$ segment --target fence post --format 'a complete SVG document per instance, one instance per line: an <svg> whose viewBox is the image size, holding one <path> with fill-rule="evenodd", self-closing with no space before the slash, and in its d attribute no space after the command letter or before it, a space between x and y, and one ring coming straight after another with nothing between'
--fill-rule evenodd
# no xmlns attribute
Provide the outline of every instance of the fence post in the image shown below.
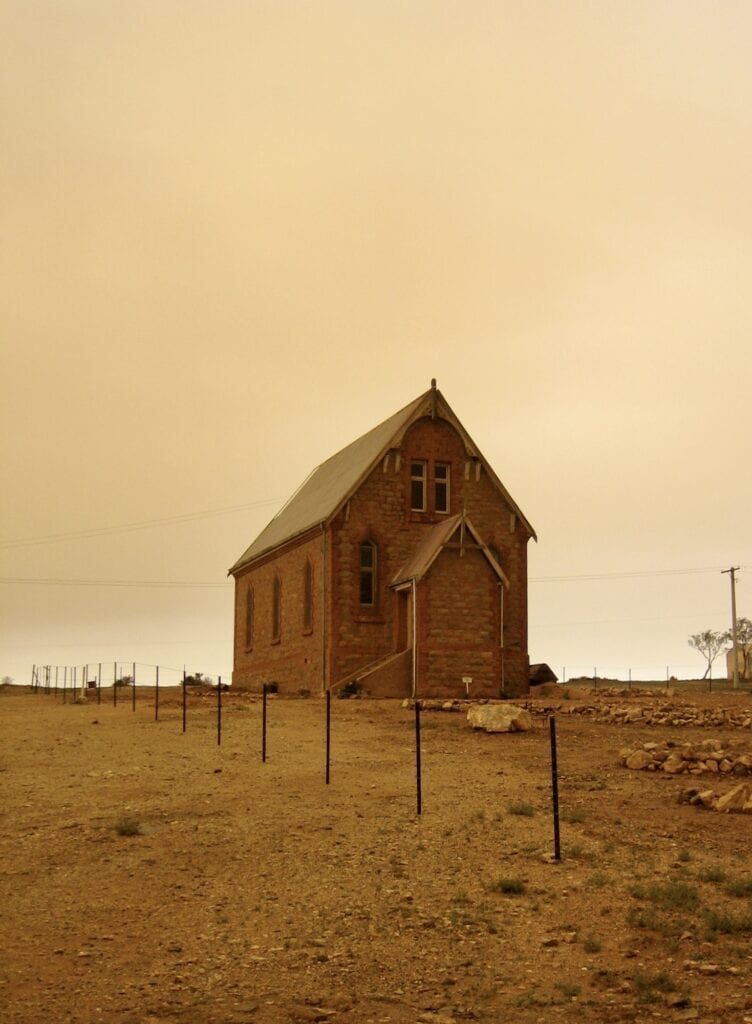
<svg viewBox="0 0 752 1024"><path fill-rule="evenodd" d="M415 728L416 750L416 811L419 817L422 813L422 789L421 766L421 747L420 724L420 701L415 699Z"/></svg>
<svg viewBox="0 0 752 1024"><path fill-rule="evenodd" d="M221 745L222 706L222 685L221 676L218 677L217 692L217 746Z"/></svg>
<svg viewBox="0 0 752 1024"><path fill-rule="evenodd" d="M325 736L326 740L325 769L325 784L330 785L330 752L331 748L330 741L331 717L331 692L328 688L326 691L326 719Z"/></svg>
<svg viewBox="0 0 752 1024"><path fill-rule="evenodd" d="M117 705L117 663L115 660L113 670L113 706L116 707Z"/></svg>
<svg viewBox="0 0 752 1024"><path fill-rule="evenodd" d="M136 663L132 663L132 711L135 712L136 708Z"/></svg>
<svg viewBox="0 0 752 1024"><path fill-rule="evenodd" d="M184 668L183 672L182 691L182 732L185 733L187 726L187 714L186 691L186 672Z"/></svg>
<svg viewBox="0 0 752 1024"><path fill-rule="evenodd" d="M159 711L159 667L157 664L156 668L155 687L155 721L158 721Z"/></svg>
<svg viewBox="0 0 752 1024"><path fill-rule="evenodd" d="M554 839L554 859L558 861L561 859L559 814L558 775L556 737L555 716L551 715L549 719L550 729L551 762L552 782L552 801L553 817Z"/></svg>
<svg viewBox="0 0 752 1024"><path fill-rule="evenodd" d="M267 717L267 684L263 682L262 687L262 763L266 763Z"/></svg>

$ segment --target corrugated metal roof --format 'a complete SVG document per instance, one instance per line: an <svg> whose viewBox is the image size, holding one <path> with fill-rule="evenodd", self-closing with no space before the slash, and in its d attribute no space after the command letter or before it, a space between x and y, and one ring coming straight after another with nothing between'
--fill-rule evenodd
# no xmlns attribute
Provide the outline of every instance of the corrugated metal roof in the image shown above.
<svg viewBox="0 0 752 1024"><path fill-rule="evenodd" d="M439 390L432 387L402 409L334 455L315 469L230 569L229 574L235 573L256 558L326 522L339 510L389 449L400 445L403 434L410 424L422 416L436 413L451 422L460 434L469 453L482 462L490 478L534 538L535 531L478 449Z"/></svg>
<svg viewBox="0 0 752 1024"><path fill-rule="evenodd" d="M397 435L406 427L425 402L430 401L430 390L331 457L315 469L228 572L235 572L253 559L287 541L325 522L349 496L357 485L371 470Z"/></svg>
<svg viewBox="0 0 752 1024"><path fill-rule="evenodd" d="M428 531L409 559L395 575L390 584L394 586L414 578L419 580L428 570L442 548L449 540L459 525L462 519L462 514L456 514L437 524Z"/></svg>

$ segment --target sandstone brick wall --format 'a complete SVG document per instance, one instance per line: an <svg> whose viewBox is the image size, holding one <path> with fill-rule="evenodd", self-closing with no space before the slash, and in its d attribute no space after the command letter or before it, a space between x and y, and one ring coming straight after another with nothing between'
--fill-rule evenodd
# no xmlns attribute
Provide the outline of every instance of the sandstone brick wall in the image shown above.
<svg viewBox="0 0 752 1024"><path fill-rule="evenodd" d="M248 569L239 573L236 579L233 685L243 689L260 690L264 682L278 682L281 692L295 693L302 688L318 694L324 687L323 668L323 548L321 531L317 531L315 535L284 550L275 557L261 560ZM310 561L313 572L312 607L312 622L310 630L304 627L304 573L306 560ZM277 643L272 636L272 593L275 574L279 577L281 585L280 637ZM252 646L246 646L246 606L249 587L253 587L254 603L254 625Z"/></svg>
<svg viewBox="0 0 752 1024"><path fill-rule="evenodd" d="M389 658L375 670L366 674L360 681L363 695L370 697L410 697L412 693L412 650L407 650Z"/></svg>
<svg viewBox="0 0 752 1024"><path fill-rule="evenodd" d="M477 697L499 697L501 692L500 601L498 578L479 549L472 546L444 548L418 588L417 604L419 621L418 674L417 695L457 697L466 695L462 677L472 677L471 695ZM472 538L466 535L469 545L473 543Z"/></svg>

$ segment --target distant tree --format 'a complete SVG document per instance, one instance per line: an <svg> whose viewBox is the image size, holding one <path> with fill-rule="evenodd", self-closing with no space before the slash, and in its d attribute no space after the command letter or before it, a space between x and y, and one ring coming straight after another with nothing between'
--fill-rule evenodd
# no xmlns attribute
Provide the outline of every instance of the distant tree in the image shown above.
<svg viewBox="0 0 752 1024"><path fill-rule="evenodd" d="M749 654L752 649L752 620L745 617L740 617L736 619L737 642L738 649L742 652L741 678L748 679L748 668ZM727 643L733 643L733 632L729 631L725 634L724 638Z"/></svg>
<svg viewBox="0 0 752 1024"><path fill-rule="evenodd" d="M13 682L13 678L8 675L4 675L2 679L2 685L7 686L11 685Z"/></svg>
<svg viewBox="0 0 752 1024"><path fill-rule="evenodd" d="M185 676L185 681L186 685L194 685L198 686L203 685L213 685L213 680L211 676L205 675L201 672L195 672L194 674Z"/></svg>
<svg viewBox="0 0 752 1024"><path fill-rule="evenodd" d="M703 632L690 636L688 641L689 645L695 649L704 657L707 662L707 668L702 678L705 679L709 675L712 679L712 664L726 643L728 634L724 632L718 632L711 630L705 630Z"/></svg>

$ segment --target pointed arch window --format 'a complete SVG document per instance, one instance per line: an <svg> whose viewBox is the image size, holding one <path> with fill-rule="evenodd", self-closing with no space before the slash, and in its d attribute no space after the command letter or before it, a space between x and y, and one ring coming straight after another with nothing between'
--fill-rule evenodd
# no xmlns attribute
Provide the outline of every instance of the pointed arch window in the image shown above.
<svg viewBox="0 0 752 1024"><path fill-rule="evenodd" d="M367 540L361 543L359 551L359 592L361 605L373 607L376 603L378 558L377 545L371 540Z"/></svg>
<svg viewBox="0 0 752 1024"><path fill-rule="evenodd" d="M254 591L252 586L249 586L247 591L246 598L245 633L245 643L246 649L252 648L253 644L254 622Z"/></svg>
<svg viewBox="0 0 752 1024"><path fill-rule="evenodd" d="M279 642L281 634L281 585L279 577L275 576L273 581L272 590L272 642Z"/></svg>
<svg viewBox="0 0 752 1024"><path fill-rule="evenodd" d="M310 560L306 560L304 568L303 593L303 630L309 633L313 627L313 569Z"/></svg>

